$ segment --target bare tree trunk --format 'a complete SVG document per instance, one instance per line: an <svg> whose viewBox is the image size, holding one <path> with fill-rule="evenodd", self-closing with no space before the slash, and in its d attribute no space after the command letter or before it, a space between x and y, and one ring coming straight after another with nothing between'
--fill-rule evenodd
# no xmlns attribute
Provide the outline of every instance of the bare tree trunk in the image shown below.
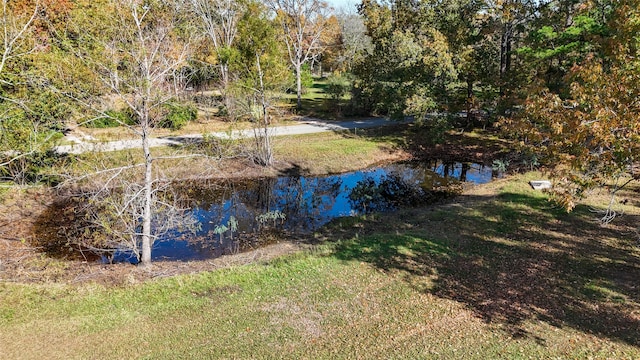
<svg viewBox="0 0 640 360"><path fill-rule="evenodd" d="M223 99L226 109L228 115L231 115L233 112L231 108L231 100L228 93L229 85L230 82L229 77L229 73L228 64L220 63L220 68L222 80L221 89Z"/></svg>
<svg viewBox="0 0 640 360"><path fill-rule="evenodd" d="M261 159L260 159L264 166L271 166L273 162L273 155L270 142L268 108L264 84L264 76L260 61L260 55L256 52L256 67L258 72L259 82L259 97L261 104L261 119L255 119L259 122L262 121L262 127L260 137L258 140L259 151Z"/></svg>
<svg viewBox="0 0 640 360"><path fill-rule="evenodd" d="M263 117L264 135L264 145L266 152L266 165L269 166L273 163L273 157L272 150L270 142L270 137L268 131L269 120L268 117L268 107L265 95L265 91L263 77L264 77L260 63L260 59L258 54L256 54L257 62L257 67L259 75L260 83L261 101Z"/></svg>
<svg viewBox="0 0 640 360"><path fill-rule="evenodd" d="M301 62L297 62L296 65L295 69L296 75L296 80L297 100L297 109L299 110L302 108L301 103L302 86L301 77L302 66Z"/></svg>
<svg viewBox="0 0 640 360"><path fill-rule="evenodd" d="M466 109L467 123L467 127L471 126L472 121L472 117L471 113L473 102L473 81L471 77L467 77L467 94Z"/></svg>
<svg viewBox="0 0 640 360"><path fill-rule="evenodd" d="M151 255L152 245L151 224L152 212L151 208L152 200L152 186L153 182L152 171L152 160L148 135L149 135L148 126L144 124L143 129L142 142L145 161L144 194L143 214L141 240L142 238L141 251L141 266L147 268L151 266Z"/></svg>

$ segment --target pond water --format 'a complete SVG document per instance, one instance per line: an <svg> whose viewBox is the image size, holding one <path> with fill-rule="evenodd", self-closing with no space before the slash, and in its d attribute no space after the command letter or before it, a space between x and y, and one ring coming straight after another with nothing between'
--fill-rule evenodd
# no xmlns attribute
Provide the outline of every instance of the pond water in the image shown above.
<svg viewBox="0 0 640 360"><path fill-rule="evenodd" d="M428 164L406 163L390 165L336 175L318 177L288 176L227 182L217 182L181 184L189 198L190 215L194 217L199 225L195 233L183 233L176 228L155 241L152 255L154 260L195 260L212 258L260 246L268 241L269 233L275 231L286 231L301 234L312 232L337 217L350 216L373 211L389 211L402 206L411 206L431 202L461 188L461 182L486 183L497 175L491 167L470 163L460 163L444 164L439 161ZM115 253L114 261L134 261L127 252Z"/></svg>

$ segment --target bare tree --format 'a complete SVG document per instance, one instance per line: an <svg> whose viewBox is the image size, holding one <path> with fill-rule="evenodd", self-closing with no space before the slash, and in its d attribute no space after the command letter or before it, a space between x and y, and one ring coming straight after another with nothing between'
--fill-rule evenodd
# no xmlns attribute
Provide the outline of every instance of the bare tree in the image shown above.
<svg viewBox="0 0 640 360"><path fill-rule="evenodd" d="M254 110L252 116L255 119L256 127L254 127L254 137L256 144L257 162L264 166L268 166L272 165L273 157L271 142L271 137L269 133L269 111L270 107L267 98L264 80L264 73L261 65L260 54L256 52L256 69L259 82L258 83L258 88L254 89L259 105Z"/></svg>
<svg viewBox="0 0 640 360"><path fill-rule="evenodd" d="M326 2L318 0L267 0L268 5L276 14L276 18L282 27L284 40L286 44L290 62L294 69L296 77L297 105L299 110L301 106L302 82L301 83L302 66L323 51L322 36L327 27L328 13L330 9Z"/></svg>
<svg viewBox="0 0 640 360"><path fill-rule="evenodd" d="M196 15L200 20L201 28L213 45L218 59L218 65L222 82L222 92L228 109L229 107L227 90L230 82L229 59L230 52L238 31L238 23L245 11L244 0L190 0L193 9Z"/></svg>
<svg viewBox="0 0 640 360"><path fill-rule="evenodd" d="M348 8L344 7L338 11L337 16L341 31L342 43L342 51L337 61L343 68L350 72L352 71L354 64L368 54L372 48L372 43L370 37L366 34L367 30L362 16L357 13L355 6Z"/></svg>
<svg viewBox="0 0 640 360"><path fill-rule="evenodd" d="M247 8L248 12L243 19L242 35L237 44L239 55L236 61L236 69L238 78L233 87L239 108L254 124L254 141L251 148L247 149L247 153L253 162L265 166L271 166L273 158L270 123L271 115L278 107L271 105L276 102L274 97L283 92L287 85L290 74L290 69L284 57L284 46L278 41L279 25L273 21L267 8L259 5Z"/></svg>
<svg viewBox="0 0 640 360"><path fill-rule="evenodd" d="M253 142L245 144L251 147L243 147L240 153L246 154L248 158L256 164L263 166L269 166L273 165L272 130L270 126L271 111L275 108L271 105L273 100L269 95L269 90L273 90L273 84L269 84L267 80L267 72L274 70L269 68L269 64L265 67L263 62L264 52L256 49L253 63L245 68L243 81L239 82L236 90L236 94L240 111L253 122Z"/></svg>
<svg viewBox="0 0 640 360"><path fill-rule="evenodd" d="M136 204L140 211L125 211L141 224L136 229L135 236L140 239L140 260L142 266L147 267L151 265L151 252L154 239L152 227L153 205L156 201L155 195L157 182L154 178L153 163L155 159L151 152L150 138L154 129L163 120L163 106L169 102L177 87L175 74L186 62L189 51L189 40L181 36L187 31L177 31L179 24L178 14L182 3L166 1L111 0L109 5L114 9L112 28L105 33L116 35L107 39L101 39L99 34L90 35L86 43L97 44L101 51L78 48L76 53L92 70L104 85L129 108L137 120L135 125L123 124L140 137L144 160L140 167L144 169L141 187L131 187L135 195L128 200L128 204ZM114 171L112 176L117 176L119 171ZM101 116L110 116L102 111Z"/></svg>
<svg viewBox="0 0 640 360"><path fill-rule="evenodd" d="M139 174L135 171L139 166L134 165L115 168L110 168L89 175L82 182L75 178L73 184L81 184L77 186L62 186L61 198L67 207L73 208L73 221L61 228L58 235L64 237L63 242L105 257L111 262L118 252L130 253L140 260L143 256L140 240L140 219L145 217L145 189L144 184L137 181ZM185 199L173 189L171 181L158 180L154 183L153 192L151 237L158 238L175 229L181 229L181 232L194 231L197 227L197 219L189 214Z"/></svg>

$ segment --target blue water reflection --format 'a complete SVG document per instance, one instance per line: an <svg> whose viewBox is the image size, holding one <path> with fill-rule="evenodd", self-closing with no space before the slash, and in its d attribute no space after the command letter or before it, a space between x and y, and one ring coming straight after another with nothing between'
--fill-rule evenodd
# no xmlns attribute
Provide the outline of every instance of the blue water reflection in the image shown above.
<svg viewBox="0 0 640 360"><path fill-rule="evenodd" d="M444 187L458 182L486 183L496 176L490 167L474 164L432 162L428 164L407 163L390 165L336 175L319 177L289 176L228 182L214 182L206 184L190 184L191 212L200 224L200 229L186 240L176 240L181 234L177 230L154 243L153 259L190 260L211 258L257 246L255 234L260 230L283 230L296 233L310 233L335 218L355 215L372 208L377 211L391 210L398 204L405 204L394 197L409 193L417 200L429 196L431 189ZM284 219L261 221L256 218L264 214L284 214ZM220 226L229 224L231 218L237 220L237 228L221 232ZM384 206L375 206L370 203L377 197L383 198L389 203ZM395 181L388 190L377 185L388 183L390 179ZM125 261L125 254L117 254L116 260ZM363 186L373 184L373 189Z"/></svg>

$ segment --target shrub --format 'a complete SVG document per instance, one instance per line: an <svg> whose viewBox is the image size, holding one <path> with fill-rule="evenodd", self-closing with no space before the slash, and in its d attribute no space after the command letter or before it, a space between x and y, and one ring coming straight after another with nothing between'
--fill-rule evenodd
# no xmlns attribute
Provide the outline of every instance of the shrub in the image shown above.
<svg viewBox="0 0 640 360"><path fill-rule="evenodd" d="M56 131L60 131L64 129L64 124L66 119L71 116L71 105L58 95L50 91L43 91L36 89L32 89L28 97L29 111L25 112L25 118L35 124L39 124L43 125L48 129Z"/></svg>
<svg viewBox="0 0 640 360"><path fill-rule="evenodd" d="M132 125L136 124L135 117L131 110L127 108L123 110L109 110L105 111L103 116L92 120L86 124L87 127L94 128L111 128L120 126L124 124L128 125Z"/></svg>
<svg viewBox="0 0 640 360"><path fill-rule="evenodd" d="M327 79L327 86L325 90L331 100L338 102L342 97L348 93L351 87L351 84L348 78L342 75L338 74L331 74Z"/></svg>
<svg viewBox="0 0 640 360"><path fill-rule="evenodd" d="M313 87L313 76L309 64L303 64L301 70L301 80L302 94L306 94L309 88ZM296 93L296 89L297 87L295 73L291 73L290 82L290 87L289 91L292 93Z"/></svg>
<svg viewBox="0 0 640 360"><path fill-rule="evenodd" d="M160 127L169 129L174 130L178 130L184 127L187 123L196 119L197 117L197 109L191 105L185 105L174 103L169 103L165 105L167 113L164 119L160 123Z"/></svg>
<svg viewBox="0 0 640 360"><path fill-rule="evenodd" d="M60 181L60 176L49 174L48 170L57 165L62 161L64 157L52 150L44 150L27 154L26 156L19 157L0 168L0 180L9 180L17 184L25 185L38 183L42 182L51 185L57 185ZM0 156L0 162L9 160L9 157L4 156Z"/></svg>
<svg viewBox="0 0 640 360"><path fill-rule="evenodd" d="M2 131L0 131L0 163L4 164L0 169L0 181L9 180L19 184L27 184L42 181L49 181L46 171L56 164L60 157L55 152L50 150L57 140L62 137L62 133L56 130L57 124L39 124L26 112L21 108L10 106L13 104L1 104L0 111L4 112L5 116L2 123Z"/></svg>
<svg viewBox="0 0 640 360"><path fill-rule="evenodd" d="M443 142L445 138L445 134L452 129L452 117L448 115L435 115L431 116L427 116L416 123L421 126L426 138L432 144L439 144Z"/></svg>

